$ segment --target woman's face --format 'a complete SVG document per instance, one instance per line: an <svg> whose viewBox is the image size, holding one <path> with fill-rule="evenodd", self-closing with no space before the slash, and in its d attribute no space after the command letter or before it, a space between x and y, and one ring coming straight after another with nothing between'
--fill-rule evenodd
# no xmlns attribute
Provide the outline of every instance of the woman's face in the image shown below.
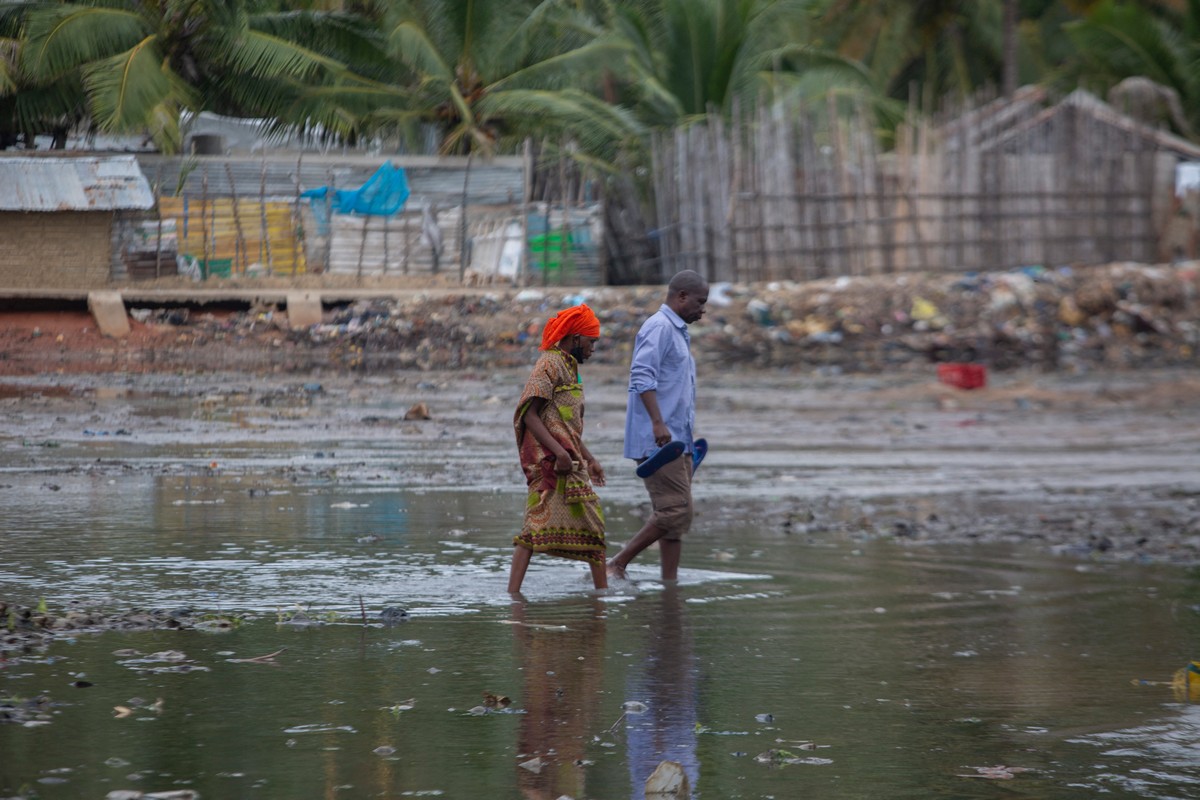
<svg viewBox="0 0 1200 800"><path fill-rule="evenodd" d="M593 353L599 337L587 337L579 334L575 334L571 337L573 341L568 352L580 363L586 361Z"/></svg>

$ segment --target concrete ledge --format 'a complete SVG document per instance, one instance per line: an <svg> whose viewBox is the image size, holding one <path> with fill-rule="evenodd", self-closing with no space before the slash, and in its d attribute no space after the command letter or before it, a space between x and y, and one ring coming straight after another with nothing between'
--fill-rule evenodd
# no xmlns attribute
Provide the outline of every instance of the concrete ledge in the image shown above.
<svg viewBox="0 0 1200 800"><path fill-rule="evenodd" d="M119 293L127 304L186 304L205 305L210 303L285 304L289 294L307 292L319 295L322 303L332 305L372 299L391 299L399 301L432 297L498 295L520 291L521 287L514 287L508 283L491 286L454 286L375 288L332 287L292 288L262 288L250 286L233 289L178 288L170 289L151 289L130 285L124 285L111 289L36 289L0 287L0 301L25 299L47 301L84 302L93 291L114 291ZM577 287L555 286L547 289L569 291Z"/></svg>
<svg viewBox="0 0 1200 800"><path fill-rule="evenodd" d="M313 292L289 292L286 297L286 307L289 325L293 329L305 328L322 323L322 303L320 294Z"/></svg>
<svg viewBox="0 0 1200 800"><path fill-rule="evenodd" d="M131 331L121 293L113 291L88 292L87 299L88 309L95 319L99 330L103 335L118 338L123 338L129 335Z"/></svg>

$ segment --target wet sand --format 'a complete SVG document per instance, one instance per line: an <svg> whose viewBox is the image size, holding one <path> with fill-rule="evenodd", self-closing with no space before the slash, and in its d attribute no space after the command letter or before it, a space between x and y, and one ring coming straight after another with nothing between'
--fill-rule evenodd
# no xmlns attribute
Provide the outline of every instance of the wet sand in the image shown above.
<svg viewBox="0 0 1200 800"><path fill-rule="evenodd" d="M734 520L812 542L889 537L918 547L974 541L1019 541L1068 558L1197 564L1200 560L1200 380L1189 371L1145 371L1073 376L1020 373L993 375L987 388L965 391L938 384L931 374L825 377L781 371L701 372L698 432L710 441L710 453L696 478L697 534L717 533ZM387 375L49 375L0 380L0 439L8 442L10 469L119 475L131 469L159 469L117 457L65 462L59 444L110 438L132 447L240 441L272 451L341 443L320 465L335 480L435 486L450 482L488 492L520 488L510 418L526 370L506 368L490 372L405 372ZM603 501L628 506L633 520L645 509L644 491L620 453L625 398L624 371L612 364L584 368L588 399L587 440L610 474ZM383 439L412 455L409 462L365 463L359 450ZM405 419L407 411L423 402L431 419ZM614 548L633 531L609 530ZM209 464L195 460L183 468L203 471ZM285 479L292 467L281 464L276 471ZM155 402L171 406L156 417Z"/></svg>

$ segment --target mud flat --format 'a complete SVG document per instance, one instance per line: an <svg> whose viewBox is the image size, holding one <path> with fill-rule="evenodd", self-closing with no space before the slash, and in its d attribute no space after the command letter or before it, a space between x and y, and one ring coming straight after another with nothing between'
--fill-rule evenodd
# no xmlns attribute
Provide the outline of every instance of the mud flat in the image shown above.
<svg viewBox="0 0 1200 800"><path fill-rule="evenodd" d="M890 537L917 545L945 542L1016 540L1074 557L1196 564L1200 557L1200 382L1190 370L1129 371L1073 376L1024 372L993 376L986 388L966 391L940 384L929 374L825 377L788 371L701 371L698 431L712 446L696 482L700 532L745 519L785 537ZM184 454L224 441L244 441L279 454L337 442L339 452L319 462L326 476L338 481L379 480L390 485L450 483L487 491L520 489L511 434L511 409L524 378L523 367L491 371L411 372L369 376L272 377L244 375L54 375L0 380L0 429L9 470L118 475L140 470L206 470L208 462L185 456L171 466L139 458L139 448L176 447ZM588 439L610 473L605 502L636 506L644 502L644 493L620 453L625 399L624 372L614 364L585 368L588 397ZM122 444L119 457L94 458L72 449L103 440ZM406 412L423 403L431 419L406 419ZM364 462L366 447L389 451L376 461ZM279 477L294 477L292 467L280 462ZM445 453L470 454L448 463ZM610 530L610 539L620 541L626 532Z"/></svg>

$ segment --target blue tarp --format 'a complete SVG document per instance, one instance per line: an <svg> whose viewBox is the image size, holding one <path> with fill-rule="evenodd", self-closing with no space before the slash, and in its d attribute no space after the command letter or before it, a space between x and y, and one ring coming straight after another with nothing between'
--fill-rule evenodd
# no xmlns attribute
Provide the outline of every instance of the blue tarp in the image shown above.
<svg viewBox="0 0 1200 800"><path fill-rule="evenodd" d="M387 216L397 213L405 204L410 194L409 188L404 170L386 161L360 188L352 190L335 190L331 201L328 196L331 188L327 186L303 192L301 196L310 200L320 235L328 235L330 213Z"/></svg>

